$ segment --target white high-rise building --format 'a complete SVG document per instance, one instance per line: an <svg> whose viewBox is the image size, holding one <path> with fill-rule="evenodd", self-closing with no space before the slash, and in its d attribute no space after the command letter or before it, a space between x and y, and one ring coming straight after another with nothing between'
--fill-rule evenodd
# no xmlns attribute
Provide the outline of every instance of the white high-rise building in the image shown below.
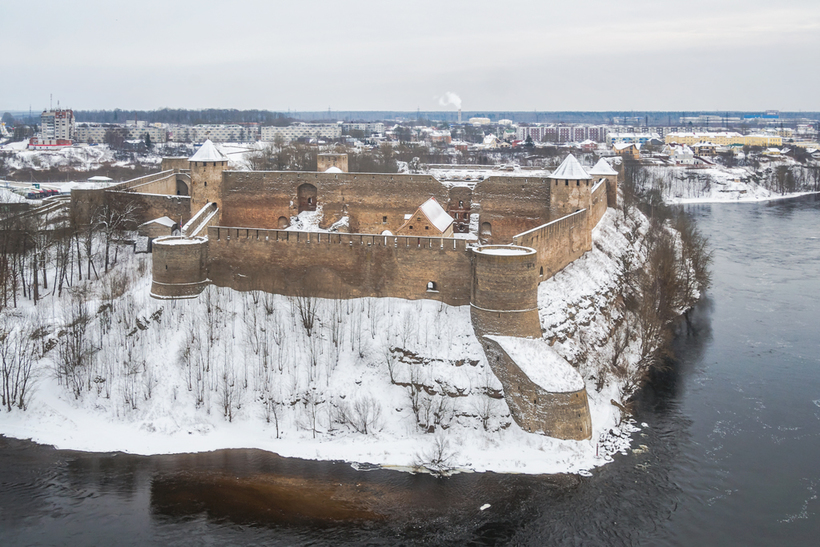
<svg viewBox="0 0 820 547"><path fill-rule="evenodd" d="M60 109L51 111L43 111L41 115L41 120L40 135L43 140L52 140L61 139L74 141L75 135L75 121L73 111L69 109Z"/></svg>
<svg viewBox="0 0 820 547"><path fill-rule="evenodd" d="M41 115L40 131L38 135L29 139L28 149L52 149L71 146L75 137L75 123L73 111L69 109L58 109L57 110L43 111Z"/></svg>

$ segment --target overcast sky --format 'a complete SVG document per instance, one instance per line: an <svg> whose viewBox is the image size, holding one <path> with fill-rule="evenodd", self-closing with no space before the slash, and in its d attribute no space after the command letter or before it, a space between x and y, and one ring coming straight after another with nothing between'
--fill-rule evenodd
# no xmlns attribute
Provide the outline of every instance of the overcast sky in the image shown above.
<svg viewBox="0 0 820 547"><path fill-rule="evenodd" d="M409 0L403 2L318 0L278 1L140 0L136 1L0 2L0 70L0 110L41 109L49 105L49 93L64 107L91 109L221 108L287 110L447 110L440 99L448 92L458 94L465 110L820 110L820 0L687 0L485 1Z"/></svg>

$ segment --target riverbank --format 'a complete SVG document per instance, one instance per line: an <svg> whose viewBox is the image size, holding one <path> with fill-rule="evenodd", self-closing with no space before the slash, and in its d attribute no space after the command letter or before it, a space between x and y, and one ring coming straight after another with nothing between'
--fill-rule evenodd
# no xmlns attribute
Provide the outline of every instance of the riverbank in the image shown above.
<svg viewBox="0 0 820 547"><path fill-rule="evenodd" d="M721 195L696 198L669 198L664 201L673 205L696 204L725 203L755 203L788 199L791 199L820 194L820 191L800 192L785 194L778 194L764 191L760 194L749 194L745 191L728 191Z"/></svg>

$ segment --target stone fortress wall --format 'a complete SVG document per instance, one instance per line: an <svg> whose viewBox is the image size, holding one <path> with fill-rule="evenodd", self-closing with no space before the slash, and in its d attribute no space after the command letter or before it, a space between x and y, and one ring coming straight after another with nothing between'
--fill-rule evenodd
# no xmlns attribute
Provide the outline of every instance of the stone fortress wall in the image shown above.
<svg viewBox="0 0 820 547"><path fill-rule="evenodd" d="M527 376L516 362L493 337L482 337L481 339L488 362L504 388L505 399L517 423L526 431L560 438L581 440L591 438L592 426L586 389L566 392L547 391Z"/></svg>
<svg viewBox="0 0 820 547"><path fill-rule="evenodd" d="M469 276L471 260L466 241L455 239L276 230L241 228L209 227L208 232L209 277L212 283L240 290L259 290L287 295L309 295L323 298L390 297L439 300L454 306L470 304ZM162 271L163 265L154 256L154 268Z"/></svg>
<svg viewBox="0 0 820 547"><path fill-rule="evenodd" d="M182 164L181 158L163 158L162 163L162 171L110 186L99 188L72 188L71 199L71 215L75 222L81 225L86 225L92 222L95 213L105 206L117 206L129 201L137 206L134 212L134 221L137 225L162 216L167 216L182 225L192 216L192 205L190 195L190 171L177 167L169 167L169 165L187 165L188 159Z"/></svg>
<svg viewBox="0 0 820 547"><path fill-rule="evenodd" d="M328 298L389 297L438 300L454 306L469 305L474 328L486 351L491 367L502 382L514 419L525 429L564 438L585 439L592 434L586 392L549 394L532 381L488 335L541 339L537 297L537 285L591 249L591 231L615 199L617 180L611 177L564 180L535 177L489 177L472 187L450 187L427 175L291 172L226 171L227 161L189 161L173 158L163 161L164 171L102 191L77 194L77 211L87 211L98 203L135 199L150 218L169 216L181 223L212 211L206 237L171 237L154 239L152 295L158 298L193 298L210 283L239 290L260 290L280 294ZM406 216L432 196L453 215L459 211L463 225L476 214L479 242L459 238L394 236ZM286 230L293 218L305 211L318 211L322 230L346 218L345 233Z"/></svg>

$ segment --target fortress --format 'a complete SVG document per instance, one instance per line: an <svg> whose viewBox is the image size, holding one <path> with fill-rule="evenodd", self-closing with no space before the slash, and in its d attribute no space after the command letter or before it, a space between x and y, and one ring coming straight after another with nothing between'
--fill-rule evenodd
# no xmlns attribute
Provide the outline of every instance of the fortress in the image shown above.
<svg viewBox="0 0 820 547"><path fill-rule="evenodd" d="M541 338L537 296L538 285L592 248L591 233L608 207L615 207L618 174L603 159L587 172L571 155L548 177L490 176L471 187L445 184L427 175L347 173L346 155L320 155L321 172L228 171L227 160L209 140L190 158L163 158L161 172L105 189L72 190L72 211L76 219L88 221L99 205L129 202L139 205L140 223L165 216L182 226L180 234L153 239L152 297L161 298L195 298L209 283L242 291L259 290L280 294L334 298L383 297L438 300L453 306L470 305L473 327L493 370L501 382L513 418L524 430L566 439L589 439L592 431L586 391L576 371L577 381L561 386L549 381L551 369L565 376L567 364ZM431 197L453 218L454 236L445 237L418 212ZM318 231L300 231L291 226L307 212L318 218Z"/></svg>

